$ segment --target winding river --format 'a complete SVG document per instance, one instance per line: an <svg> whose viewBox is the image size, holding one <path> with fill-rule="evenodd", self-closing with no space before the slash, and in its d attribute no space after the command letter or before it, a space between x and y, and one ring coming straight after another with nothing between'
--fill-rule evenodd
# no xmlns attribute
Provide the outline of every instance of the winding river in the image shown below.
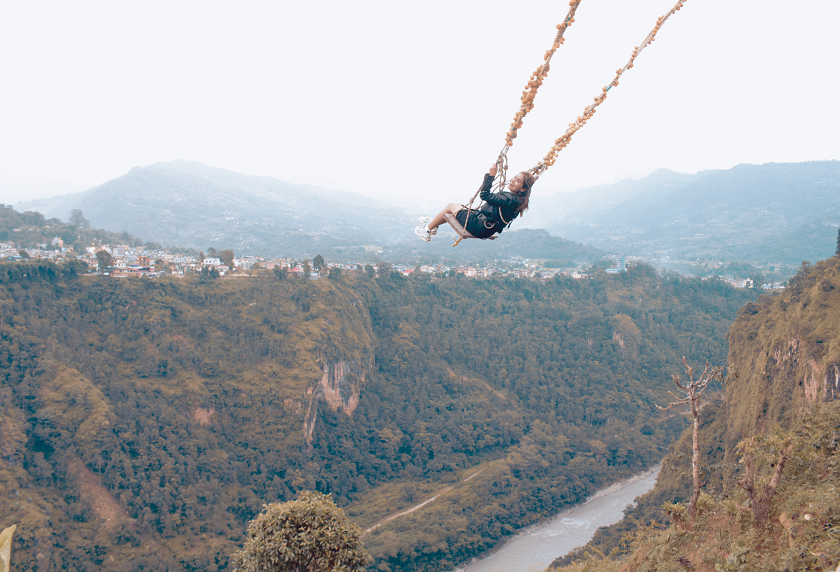
<svg viewBox="0 0 840 572"><path fill-rule="evenodd" d="M599 491L584 504L563 512L551 521L530 527L489 556L469 563L466 567L458 568L455 572L532 572L544 570L553 560L588 542L598 528L618 522L623 517L623 510L639 496L652 489L661 466L656 466L651 470Z"/></svg>

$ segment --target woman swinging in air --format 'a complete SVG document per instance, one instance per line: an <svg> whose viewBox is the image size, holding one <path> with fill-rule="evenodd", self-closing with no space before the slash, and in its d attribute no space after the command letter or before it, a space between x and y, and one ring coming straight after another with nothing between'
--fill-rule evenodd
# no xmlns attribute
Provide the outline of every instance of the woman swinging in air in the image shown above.
<svg viewBox="0 0 840 572"><path fill-rule="evenodd" d="M422 224L415 228L415 232L423 241L430 241L440 225L446 222L444 214L453 214L465 230L477 238L484 239L501 232L518 216L528 209L531 190L536 178L529 172L521 172L512 178L507 187L509 191L490 192L498 167L494 164L485 175L479 196L483 203L478 210L466 208L460 204L451 203L433 218L421 217L420 221Z"/></svg>
<svg viewBox="0 0 840 572"><path fill-rule="evenodd" d="M477 238L485 239L506 229L514 218L527 210L531 188L535 181L535 175L530 172L521 172L511 180L506 190L491 192L498 167L494 165L485 176L480 192L482 205L476 210L452 203L431 219L421 217L421 224L414 231L423 241L430 241L440 225L447 221L446 216L454 217L467 233ZM546 155L532 171L538 175L554 164L558 153L570 143L573 135L583 127L594 115L598 107L606 100L608 91L617 86L622 75L633 66L639 54L654 41L656 34L667 20L683 7L686 0L677 0L676 4L663 16L658 18L655 26L642 43L634 48L631 59L621 68L617 70L614 79L601 89L601 93L584 110L553 145ZM568 13L562 23L557 25L557 32L550 48L545 54L543 61L530 78L520 99L521 103L505 139L506 143L499 157L498 164L503 164L527 113L533 108L537 91L548 74L551 57L564 41L564 33L575 20L574 16L582 0L570 0Z"/></svg>

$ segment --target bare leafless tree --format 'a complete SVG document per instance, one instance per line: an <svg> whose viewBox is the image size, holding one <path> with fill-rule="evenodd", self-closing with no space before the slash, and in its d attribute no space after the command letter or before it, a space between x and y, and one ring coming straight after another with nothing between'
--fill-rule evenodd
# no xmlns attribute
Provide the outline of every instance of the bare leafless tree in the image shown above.
<svg viewBox="0 0 840 572"><path fill-rule="evenodd" d="M681 395L677 395L670 391L668 393L675 399L667 407L655 406L660 410L664 411L676 406L688 404L693 416L692 453L692 475L693 483L692 494L687 509L689 520L689 525L693 525L696 517L698 501L701 487L699 451L699 423L702 394L711 382L715 380L722 380L723 367L711 367L707 361L703 371L695 380L694 368L688 365L685 356L683 359L688 378L688 382L682 382L678 373L671 377L681 392Z"/></svg>

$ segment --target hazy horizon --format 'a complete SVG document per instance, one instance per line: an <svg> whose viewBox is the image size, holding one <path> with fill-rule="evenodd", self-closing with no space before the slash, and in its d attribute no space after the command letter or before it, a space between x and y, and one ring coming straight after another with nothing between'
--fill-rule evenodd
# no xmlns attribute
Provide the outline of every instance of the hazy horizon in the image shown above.
<svg viewBox="0 0 840 572"><path fill-rule="evenodd" d="M243 173L344 190L398 202L424 197L437 202L468 199L498 153L529 74L538 66L568 6L545 0L530 0L512 7L500 1L431 2L409 5L370 0L350 5L331 0L321 3L255 3L235 6L219 2L144 3L142 10L131 4L85 1L43 9L40 3L5 4L0 25L0 49L11 56L0 61L7 87L0 101L9 112L2 118L1 171L7 179L64 181L86 189L121 175L134 166L185 158ZM840 109L811 103L840 85L821 54L840 53L840 39L831 28L840 15L840 4L805 0L793 10L782 0L731 2L690 0L666 25L588 124L538 184L544 194L645 176L661 167L689 174L743 163L790 162L840 158L840 144L833 135L840 126ZM514 171L533 166L569 123L611 78L674 0L583 2L509 157ZM44 185L32 184L24 192L34 194Z"/></svg>
<svg viewBox="0 0 840 572"><path fill-rule="evenodd" d="M16 179L4 177L4 173L0 172L0 203L12 205L16 208L22 205L36 201L59 197L65 195L81 193L87 191L125 175L127 172L89 187L83 187L77 183L44 179L33 179L30 183L30 188L35 190L30 195L6 193L8 181ZM641 176L632 176L584 187L556 190L541 195L547 198L561 194L566 194L628 181L639 181L659 171L669 171L682 174L695 175L699 173L711 171L724 171L742 165L761 165L766 164L742 163L726 169L705 169L692 173L677 171L663 167ZM436 204L432 199L422 200L411 200L407 203L402 202L398 199L390 200L387 196L383 201L393 207L404 207L410 210L422 209ZM319 185L306 185L329 190L355 193L375 200L376 196L358 191L348 191L344 189ZM196 161L191 161L184 159L156 163L165 163L179 161L184 161L204 164L208 167L237 172L218 165L210 165ZM286 183L301 184L290 181L285 181L277 177L269 177ZM145 168L155 164L136 166L131 168ZM248 173L238 173L250 176L267 176ZM523 224L527 228L538 228L531 225ZM793 163L806 163L811 161L790 162ZM833 161L832 158L820 161Z"/></svg>

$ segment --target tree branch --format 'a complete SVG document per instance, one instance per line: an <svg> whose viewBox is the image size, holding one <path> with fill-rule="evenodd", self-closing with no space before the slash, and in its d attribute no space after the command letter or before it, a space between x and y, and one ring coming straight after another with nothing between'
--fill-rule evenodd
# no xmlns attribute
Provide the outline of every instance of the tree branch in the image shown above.
<svg viewBox="0 0 840 572"><path fill-rule="evenodd" d="M781 475L787 460L790 458L795 446L793 442L789 442L787 447L780 453L779 459L776 465L774 473L769 483L763 488L762 495L762 500L767 499L768 502L773 496L778 486Z"/></svg>

